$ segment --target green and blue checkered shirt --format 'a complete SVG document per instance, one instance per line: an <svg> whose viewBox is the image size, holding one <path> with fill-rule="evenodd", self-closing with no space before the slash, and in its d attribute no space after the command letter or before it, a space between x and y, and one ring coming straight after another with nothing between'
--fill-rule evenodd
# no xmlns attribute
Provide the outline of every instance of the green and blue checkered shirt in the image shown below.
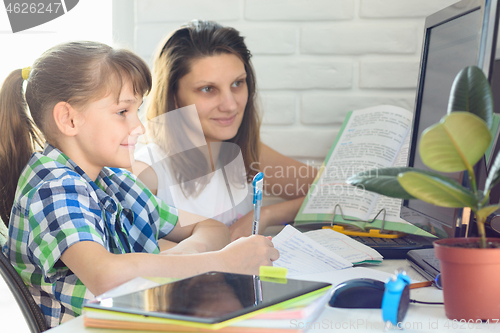
<svg viewBox="0 0 500 333"><path fill-rule="evenodd" d="M33 153L19 180L11 215L8 238L3 250L25 282L42 310L50 328L81 314L82 306L85 301L94 297L73 272L68 269L60 259L63 252L72 245L81 241L91 241L99 243L112 253L116 254L136 252L159 253L158 239L167 235L174 227L177 222L177 210L169 206L155 196L133 175L123 169L103 168L95 181L91 180L81 168L55 147L47 144L42 153Z"/></svg>

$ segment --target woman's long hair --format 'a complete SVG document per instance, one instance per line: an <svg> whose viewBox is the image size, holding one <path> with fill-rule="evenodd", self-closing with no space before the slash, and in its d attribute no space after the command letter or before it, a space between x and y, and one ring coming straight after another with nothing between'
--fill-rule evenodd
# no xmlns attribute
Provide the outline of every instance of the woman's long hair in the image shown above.
<svg viewBox="0 0 500 333"><path fill-rule="evenodd" d="M251 55L238 31L230 27L224 27L214 22L194 20L174 31L162 42L155 56L153 71L153 85L148 103L147 114L149 134L158 145L166 152L174 150L176 126L168 123L161 127L153 119L176 109L176 96L179 86L179 80L190 72L193 60L221 54L234 54L243 62L247 75L248 99L241 124L235 137L225 141L233 143L241 150L245 167L247 182L259 171L252 167L259 159L259 139L260 120L256 105L256 85L254 71L250 61ZM209 165L203 165L200 161L210 162L203 158L203 149L195 149L183 154L176 154L169 157L169 164L178 183L182 185L183 193L196 196L209 180L204 176L205 184L195 184L192 180L206 174L206 170L211 169ZM236 151L228 154L224 154L225 158L235 157ZM219 161L219 165L226 165L228 161Z"/></svg>

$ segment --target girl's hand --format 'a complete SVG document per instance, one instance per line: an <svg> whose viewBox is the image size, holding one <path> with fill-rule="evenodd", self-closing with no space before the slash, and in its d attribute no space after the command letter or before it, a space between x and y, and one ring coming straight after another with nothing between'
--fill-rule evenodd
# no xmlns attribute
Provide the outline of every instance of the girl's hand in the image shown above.
<svg viewBox="0 0 500 333"><path fill-rule="evenodd" d="M277 249L275 249L270 237L266 237L258 235L252 235L252 236L241 238L227 245L224 249L220 250L220 254L222 258L222 269L223 271L246 274L258 275L260 266L272 266L272 262L279 258L279 253Z"/></svg>

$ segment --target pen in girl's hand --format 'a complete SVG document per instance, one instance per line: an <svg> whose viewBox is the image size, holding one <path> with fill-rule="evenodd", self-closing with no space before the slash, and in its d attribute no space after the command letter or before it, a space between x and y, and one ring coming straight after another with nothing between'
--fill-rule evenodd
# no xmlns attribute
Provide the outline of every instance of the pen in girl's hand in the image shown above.
<svg viewBox="0 0 500 333"><path fill-rule="evenodd" d="M252 184L253 184L253 197L254 211L253 220L252 235L258 234L258 230L260 217L260 211L262 202L263 180L263 173L259 172L254 176Z"/></svg>

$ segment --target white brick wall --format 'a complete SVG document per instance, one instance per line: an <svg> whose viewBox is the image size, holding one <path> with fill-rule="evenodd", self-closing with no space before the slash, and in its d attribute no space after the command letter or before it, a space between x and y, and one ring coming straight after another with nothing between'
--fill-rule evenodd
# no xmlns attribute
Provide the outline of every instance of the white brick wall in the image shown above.
<svg viewBox="0 0 500 333"><path fill-rule="evenodd" d="M396 18L419 17L424 17L445 7L457 2L456 0L361 0L360 11L360 17L365 18Z"/></svg>
<svg viewBox="0 0 500 333"><path fill-rule="evenodd" d="M248 20L257 21L296 21L303 22L325 20L325 21L336 20L351 20L354 16L355 0L246 0L244 3L244 18Z"/></svg>
<svg viewBox="0 0 500 333"><path fill-rule="evenodd" d="M359 77L359 88L376 89L410 89L415 88L418 74L419 64L419 59L411 60L400 60L396 58L392 58L387 60L360 60Z"/></svg>
<svg viewBox="0 0 500 333"><path fill-rule="evenodd" d="M330 24L314 25L305 27L301 29L301 53L308 54L360 55L377 53L380 54L414 54L417 47L417 28L416 24L393 23L381 23L374 26L372 22L360 23L353 21L348 23L343 23L334 25Z"/></svg>
<svg viewBox="0 0 500 333"><path fill-rule="evenodd" d="M136 52L149 62L159 41L173 29L192 19L208 19L237 28L246 39L247 44L252 52L263 116L262 137L263 141L284 154L303 160L321 161L325 156L339 129L347 111L382 104L393 104L413 110L417 77L423 34L424 18L458 0L183 0L114 0L115 14L119 6L120 15L114 17L116 27L133 26L134 36L123 36L126 32L119 31L121 37ZM134 17L133 22L120 22L120 17Z"/></svg>
<svg viewBox="0 0 500 333"><path fill-rule="evenodd" d="M352 61L338 61L330 57L327 58L323 57L314 58L306 57L276 57L263 56L255 57L252 61L255 67L258 88L264 90L287 89L301 90L312 89L329 89L352 88L352 71L353 65Z"/></svg>

